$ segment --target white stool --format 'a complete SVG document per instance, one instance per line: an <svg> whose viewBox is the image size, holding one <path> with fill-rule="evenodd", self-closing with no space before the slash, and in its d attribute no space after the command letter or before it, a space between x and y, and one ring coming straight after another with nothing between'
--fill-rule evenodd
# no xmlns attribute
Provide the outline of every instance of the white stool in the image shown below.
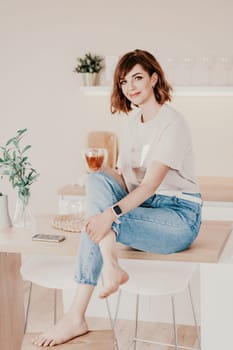
<svg viewBox="0 0 233 350"><path fill-rule="evenodd" d="M28 301L26 311L26 318L25 322L24 333L26 333L28 320L28 316L30 307L32 288L33 283L47 288L54 289L54 323L55 325L57 316L56 307L56 303L57 299L56 295L58 289L63 290L73 290L77 288L77 284L74 280L75 267L75 263L76 257L70 256L29 255L28 256L24 255L22 261L22 263L20 271L23 279L30 281L30 287ZM118 350L118 346L111 314L108 298L105 299L108 314L111 326L113 330L114 341L115 349Z"/></svg>
<svg viewBox="0 0 233 350"><path fill-rule="evenodd" d="M39 255L35 256L27 255L29 256L23 255L22 263L20 271L23 279L30 281L30 286L28 302L26 310L25 332L26 332L27 326L28 316L30 305L32 289L32 285L33 283L47 288L54 289L54 325L56 322L56 299L58 289L75 289L77 285L74 280L75 257L69 256L57 256Z"/></svg>
<svg viewBox="0 0 233 350"><path fill-rule="evenodd" d="M174 347L176 350L181 349L195 349L190 347L178 346L177 339L175 308L175 295L182 292L186 289L188 289L191 303L194 320L197 332L197 336L199 344L199 350L200 348L200 342L199 331L192 298L190 283L192 277L197 267L197 264L174 262L164 262L148 260L121 260L121 265L128 273L130 277L128 282L120 287L118 304L116 308L115 323L118 315L121 294L121 290L136 295L136 316L135 333L130 346L133 345L135 350L138 342L170 346ZM143 339L137 337L138 329L139 300L140 296L163 296L165 295L169 296L171 300L173 322L174 338L174 345Z"/></svg>

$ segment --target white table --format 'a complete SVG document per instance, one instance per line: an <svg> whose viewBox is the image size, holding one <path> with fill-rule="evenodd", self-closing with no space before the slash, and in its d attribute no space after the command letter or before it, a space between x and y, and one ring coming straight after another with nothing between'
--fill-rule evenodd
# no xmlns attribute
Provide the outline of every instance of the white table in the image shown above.
<svg viewBox="0 0 233 350"><path fill-rule="evenodd" d="M23 338L24 320L24 303L23 282L20 274L21 258L21 253L39 254L70 255L76 255L77 249L79 242L79 234L71 233L66 234L67 238L63 243L52 243L32 242L32 232L28 230L11 228L9 228L0 230L0 310L0 349L5 350L20 350ZM53 229L49 222L50 216L42 216L37 220L38 224L37 226L38 232L53 233L57 234L59 231Z"/></svg>
<svg viewBox="0 0 233 350"><path fill-rule="evenodd" d="M41 254L50 254L68 256L76 255L77 248L79 243L79 234L73 233L65 233L66 237L65 241L61 243L52 243L32 242L32 232L22 229L9 228L0 230L0 305L1 309L0 324L0 349L15 350L20 350L23 337L24 316L23 299L23 283L20 274L20 253ZM229 256L233 250L233 237L232 233L219 260L217 263L200 262L201 290L201 318L202 340L202 350L219 350L232 348L232 341L231 337L233 324L233 266L227 263ZM50 226L48 216L43 216L38 219L38 232L59 233ZM224 229L231 230L231 223L225 223ZM141 256L141 252L137 252L139 258L145 258L145 255ZM175 257L180 255L173 254L174 260L178 260ZM159 259L159 255L154 255L154 259ZM125 250L122 254L127 257ZM153 258L150 254L149 259ZM187 254L185 260L187 261Z"/></svg>

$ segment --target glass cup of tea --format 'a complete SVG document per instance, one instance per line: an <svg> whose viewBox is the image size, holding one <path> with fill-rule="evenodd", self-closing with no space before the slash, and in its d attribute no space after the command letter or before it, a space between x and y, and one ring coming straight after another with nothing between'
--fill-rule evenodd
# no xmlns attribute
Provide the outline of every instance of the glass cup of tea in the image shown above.
<svg viewBox="0 0 233 350"><path fill-rule="evenodd" d="M107 149L103 148L88 148L84 150L83 155L87 168L88 172L93 172L101 170L106 165L107 159L108 154Z"/></svg>

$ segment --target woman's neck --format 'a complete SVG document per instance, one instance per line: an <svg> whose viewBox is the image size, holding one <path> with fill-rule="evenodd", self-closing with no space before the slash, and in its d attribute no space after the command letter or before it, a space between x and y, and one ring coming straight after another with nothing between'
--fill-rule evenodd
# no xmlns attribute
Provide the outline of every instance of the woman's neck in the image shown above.
<svg viewBox="0 0 233 350"><path fill-rule="evenodd" d="M143 123L151 120L156 116L162 105L161 105L155 100L153 101L151 101L145 104L140 106L141 112L141 120Z"/></svg>

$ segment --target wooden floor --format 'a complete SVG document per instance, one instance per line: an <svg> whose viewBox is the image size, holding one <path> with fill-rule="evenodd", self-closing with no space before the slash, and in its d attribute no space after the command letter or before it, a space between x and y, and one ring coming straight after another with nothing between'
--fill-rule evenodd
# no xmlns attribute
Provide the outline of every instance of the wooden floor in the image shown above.
<svg viewBox="0 0 233 350"><path fill-rule="evenodd" d="M27 331L27 333L32 333L44 331L53 324L53 291L37 286L33 285L32 298L29 316L29 321ZM138 336L144 338L172 344L173 335L172 330L172 326L164 323L140 322ZM119 342L119 350L133 350L133 346L129 347L130 341L133 335L134 329L134 322L132 321L120 320L117 325L117 330ZM198 344L194 327L180 325L178 328L178 337L179 345L198 348ZM110 329L110 325L108 319L98 318L88 318L89 329L93 330ZM138 343L137 350L173 350L175 347L164 346L149 344ZM63 312L61 295L59 292L57 305L58 319L62 316ZM28 296L29 286L29 282L24 282L25 304L26 305ZM109 350L107 344L100 350ZM21 349L26 350L26 347Z"/></svg>

